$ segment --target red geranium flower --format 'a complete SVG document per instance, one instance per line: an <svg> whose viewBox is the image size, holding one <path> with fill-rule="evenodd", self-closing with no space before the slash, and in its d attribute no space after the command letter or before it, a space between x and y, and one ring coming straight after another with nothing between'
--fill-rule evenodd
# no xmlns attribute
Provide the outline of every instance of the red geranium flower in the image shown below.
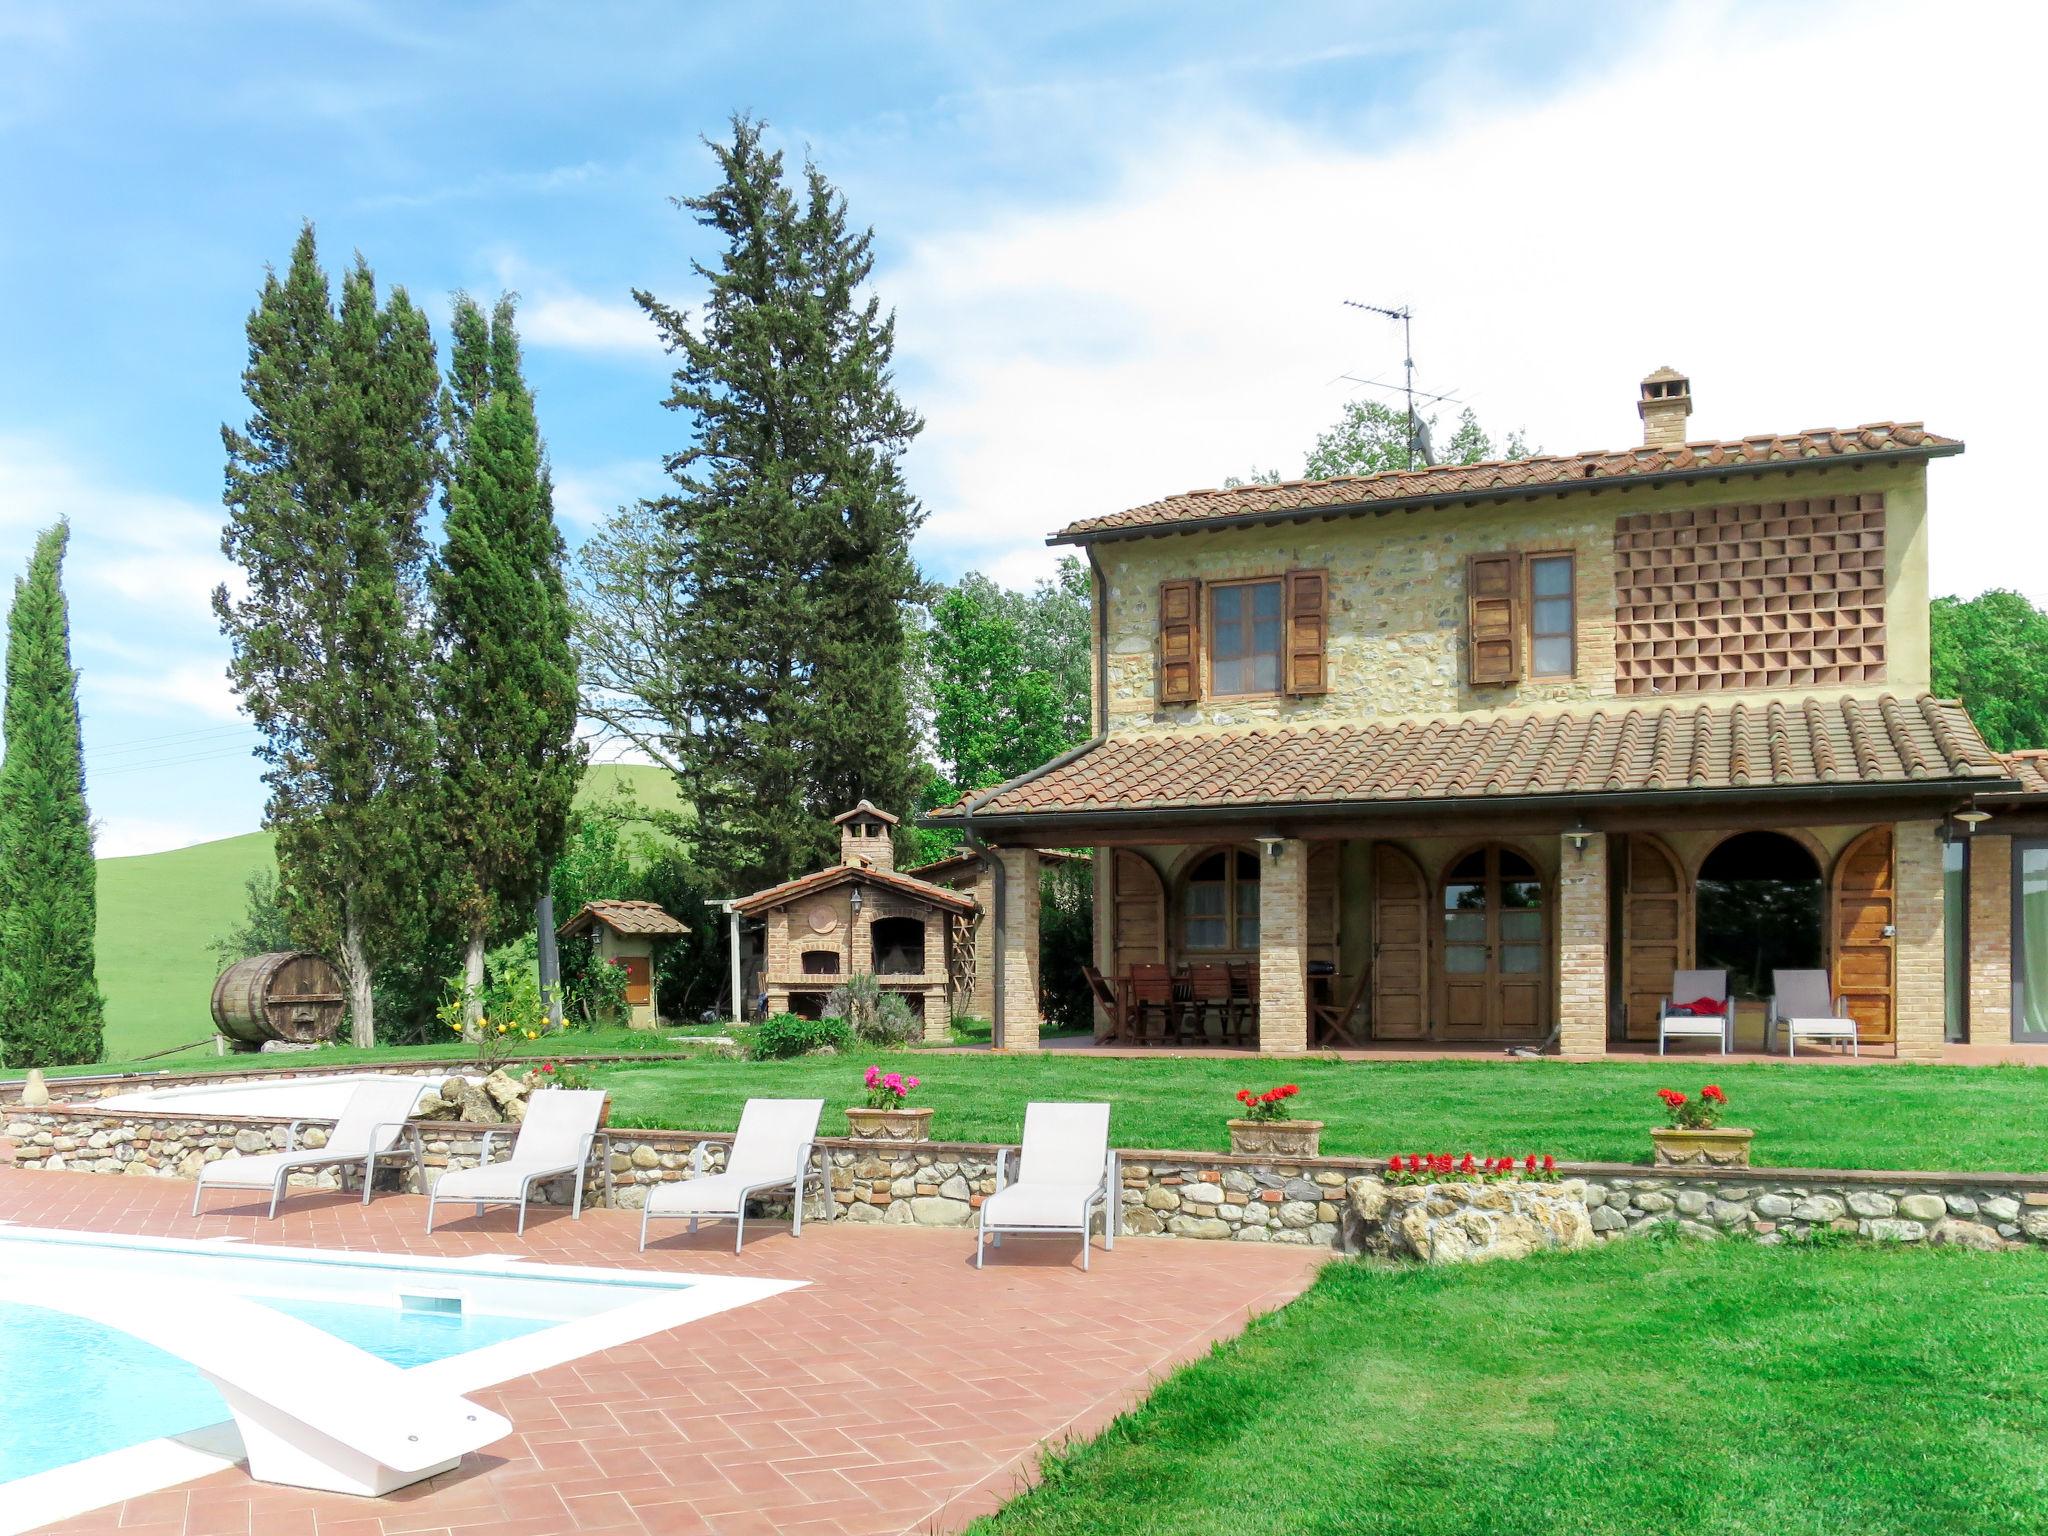
<svg viewBox="0 0 2048 1536"><path fill-rule="evenodd" d="M1700 1090L1702 1098L1718 1103L1726 1103L1726 1097L1722 1089L1715 1085L1709 1084Z"/></svg>
<svg viewBox="0 0 2048 1536"><path fill-rule="evenodd" d="M1535 1154L1528 1154L1525 1160L1525 1169L1531 1172L1535 1171L1538 1165L1538 1160Z"/></svg>
<svg viewBox="0 0 2048 1536"><path fill-rule="evenodd" d="M1475 1160L1469 1152L1464 1156L1459 1170L1468 1174L1475 1170Z"/></svg>
<svg viewBox="0 0 2048 1536"><path fill-rule="evenodd" d="M1555 1161L1553 1155L1545 1154L1542 1160L1542 1167L1545 1172L1554 1172L1556 1167Z"/></svg>

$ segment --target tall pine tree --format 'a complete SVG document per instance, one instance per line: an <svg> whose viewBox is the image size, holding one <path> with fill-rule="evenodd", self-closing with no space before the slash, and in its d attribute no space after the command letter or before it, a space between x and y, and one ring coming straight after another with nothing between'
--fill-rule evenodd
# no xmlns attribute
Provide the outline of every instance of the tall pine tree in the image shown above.
<svg viewBox="0 0 2048 1536"><path fill-rule="evenodd" d="M698 322L645 292L634 294L680 360L667 405L692 417L693 441L667 461L678 489L658 504L657 569L674 574L676 622L660 640L669 754L699 812L699 861L732 888L786 878L825 857L832 847L830 816L861 799L906 808L916 785L905 691L906 609L923 591L907 545L924 514L903 483L899 460L923 422L896 397L891 376L894 319L860 291L872 271L871 231L850 231L843 197L808 163L798 187L786 183L781 155L762 147L762 123L739 117L730 144L711 144L724 174L719 187L678 204L726 242L717 265L694 267L711 290Z"/></svg>
<svg viewBox="0 0 2048 1536"><path fill-rule="evenodd" d="M17 579L9 621L5 669L4 760L0 760L0 1062L17 1069L98 1061L103 1045L103 1002L95 977L96 876L85 790L75 670L70 657L67 604L60 581L69 525L61 523L40 535L25 576Z"/></svg>
<svg viewBox="0 0 2048 1536"><path fill-rule="evenodd" d="M245 591L216 590L214 608L233 649L229 676L263 737L268 825L276 830L280 874L297 929L331 944L349 992L353 1039L361 1046L376 1042L372 981L378 960L396 952L416 918L431 855L427 799L433 740L425 688L432 638L422 610L426 548L420 524L438 466L435 356L427 322L400 287L380 304L374 276L360 256L345 277L337 312L307 224L282 281L272 272L248 321L249 359L243 378L251 413L243 430L222 427L227 459L223 551L244 570Z"/></svg>
<svg viewBox="0 0 2048 1536"><path fill-rule="evenodd" d="M449 389L443 409L452 448L442 549L429 574L436 619L433 700L439 738L441 814L453 908L464 938L470 1017L475 1018L491 930L531 907L562 845L583 755L576 741L577 689L559 531L532 399L522 376L512 299L502 297L489 321L468 294L456 295Z"/></svg>

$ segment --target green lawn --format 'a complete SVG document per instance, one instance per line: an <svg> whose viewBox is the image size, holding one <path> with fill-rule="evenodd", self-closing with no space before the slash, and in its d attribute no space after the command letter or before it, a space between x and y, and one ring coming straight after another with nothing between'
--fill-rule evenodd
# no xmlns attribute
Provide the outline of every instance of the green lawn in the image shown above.
<svg viewBox="0 0 2048 1536"><path fill-rule="evenodd" d="M1299 1114L1326 1120L1325 1152L1370 1155L1413 1152L1546 1153L1573 1160L1647 1161L1649 1128L1661 1121L1656 1089L1718 1083L1731 1097L1729 1122L1757 1130L1756 1161L1780 1165L2009 1171L2048 1170L2048 1070L2016 1067L1803 1067L1765 1064L1471 1061L1358 1063L1308 1059L1097 1058L1055 1051L1034 1059L910 1051L890 1061L922 1078L918 1100L935 1107L934 1137L1014 1142L1030 1099L1108 1099L1116 1145L1143 1148L1222 1150L1235 1090L1287 1081L1300 1084ZM615 1066L600 1071L620 1123L703 1129L731 1129L748 1095L825 1096L828 1120L857 1099L858 1076L872 1056L857 1049L846 1056L767 1063L719 1061Z"/></svg>
<svg viewBox="0 0 2048 1536"><path fill-rule="evenodd" d="M1631 1536L1667 1532L1717 1536L2043 1531L2048 1518L2048 1331L2033 1324L2048 1287L2048 1260L2033 1252L1985 1256L1946 1250L1634 1241L1587 1252L1472 1268L1392 1269L1333 1262L1306 1296L1174 1375L1097 1439L1050 1459L1044 1483L969 1530L987 1536Z"/></svg>
<svg viewBox="0 0 2048 1536"><path fill-rule="evenodd" d="M211 946L242 919L248 877L273 867L273 837L265 831L159 853L97 860L96 971L106 1002L106 1049L109 1059L129 1059L211 1038L210 996L219 967ZM588 769L578 799L585 806L619 805L628 795L642 811L686 809L670 773L649 765L605 764Z"/></svg>

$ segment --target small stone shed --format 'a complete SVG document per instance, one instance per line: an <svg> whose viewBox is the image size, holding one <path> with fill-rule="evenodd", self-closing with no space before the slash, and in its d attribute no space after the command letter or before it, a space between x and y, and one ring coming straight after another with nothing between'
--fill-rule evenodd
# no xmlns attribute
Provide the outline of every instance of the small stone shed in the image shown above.
<svg viewBox="0 0 2048 1536"><path fill-rule="evenodd" d="M902 995L922 1020L925 1040L949 1039L957 967L971 964L980 908L973 896L895 870L893 836L899 818L864 801L836 818L841 840L841 862L735 901L735 914L762 923L763 969L761 984L769 1012L821 1017L829 992L852 975L873 974L887 991Z"/></svg>
<svg viewBox="0 0 2048 1536"><path fill-rule="evenodd" d="M626 998L631 1028L653 1031L659 1024L653 980L655 944L688 934L689 928L655 903L636 900L592 900L557 930L562 939L592 936L600 961L621 963L627 976Z"/></svg>

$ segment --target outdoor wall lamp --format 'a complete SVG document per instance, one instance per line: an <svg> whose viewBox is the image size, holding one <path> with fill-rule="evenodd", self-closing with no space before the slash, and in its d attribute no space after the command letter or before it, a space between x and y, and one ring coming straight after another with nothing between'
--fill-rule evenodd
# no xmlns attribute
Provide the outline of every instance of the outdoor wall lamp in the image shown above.
<svg viewBox="0 0 2048 1536"><path fill-rule="evenodd" d="M1981 810L1973 800L1966 808L1951 813L1951 818L1973 831L1976 826L1991 819L1991 813Z"/></svg>
<svg viewBox="0 0 2048 1536"><path fill-rule="evenodd" d="M1281 859L1285 845L1285 840L1277 837L1262 837L1257 840L1262 853L1269 859L1276 860Z"/></svg>
<svg viewBox="0 0 2048 1536"><path fill-rule="evenodd" d="M1577 855L1583 856L1585 850L1594 834L1581 817L1563 834Z"/></svg>
<svg viewBox="0 0 2048 1536"><path fill-rule="evenodd" d="M850 894L850 909L856 915L861 911L863 899L861 887L855 885Z"/></svg>

